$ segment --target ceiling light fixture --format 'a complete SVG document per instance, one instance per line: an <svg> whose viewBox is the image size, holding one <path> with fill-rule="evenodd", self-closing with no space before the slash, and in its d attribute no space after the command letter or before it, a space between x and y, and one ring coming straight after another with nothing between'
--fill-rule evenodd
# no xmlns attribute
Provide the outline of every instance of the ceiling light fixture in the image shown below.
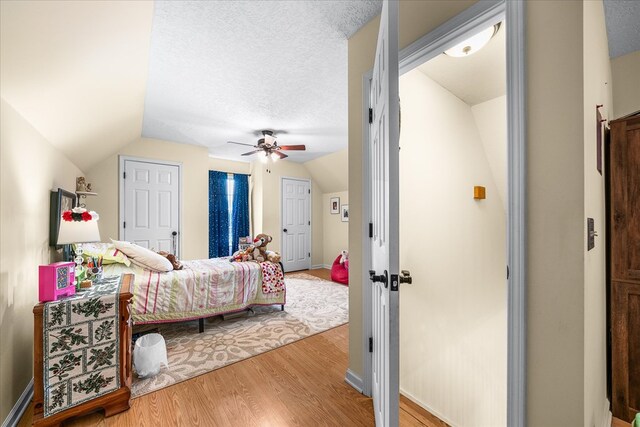
<svg viewBox="0 0 640 427"><path fill-rule="evenodd" d="M487 44L498 31L500 27L500 23L492 26L469 38L447 50L444 53L449 56L454 57L465 57L474 54Z"/></svg>
<svg viewBox="0 0 640 427"><path fill-rule="evenodd" d="M279 160L279 156L274 152L273 151L270 155L271 160L274 162L277 162L275 161Z"/></svg>

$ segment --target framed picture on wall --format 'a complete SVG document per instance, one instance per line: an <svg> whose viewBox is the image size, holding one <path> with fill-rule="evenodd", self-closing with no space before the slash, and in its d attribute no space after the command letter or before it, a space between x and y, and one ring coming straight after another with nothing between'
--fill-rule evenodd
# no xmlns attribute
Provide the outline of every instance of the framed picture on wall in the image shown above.
<svg viewBox="0 0 640 427"><path fill-rule="evenodd" d="M349 220L349 205L347 204L341 206L341 221L344 222L348 222Z"/></svg>
<svg viewBox="0 0 640 427"><path fill-rule="evenodd" d="M330 213L333 214L339 214L340 212L340 198L338 197L334 197L330 198Z"/></svg>
<svg viewBox="0 0 640 427"><path fill-rule="evenodd" d="M59 190L51 192L50 203L50 233L49 242L50 246L56 246L62 213L67 210L70 210L75 207L76 199L76 194L60 188L57 189Z"/></svg>

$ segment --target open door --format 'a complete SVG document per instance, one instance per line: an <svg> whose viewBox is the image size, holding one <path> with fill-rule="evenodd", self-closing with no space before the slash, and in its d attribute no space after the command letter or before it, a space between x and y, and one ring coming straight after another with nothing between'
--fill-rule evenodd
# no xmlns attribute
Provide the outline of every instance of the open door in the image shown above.
<svg viewBox="0 0 640 427"><path fill-rule="evenodd" d="M371 85L370 102L370 166L372 181L370 186L372 235L370 281L371 279L372 323L372 393L377 427L397 427L399 420L399 303L398 291L399 249L398 234L399 194L399 72L398 49L398 2L385 0L383 4Z"/></svg>

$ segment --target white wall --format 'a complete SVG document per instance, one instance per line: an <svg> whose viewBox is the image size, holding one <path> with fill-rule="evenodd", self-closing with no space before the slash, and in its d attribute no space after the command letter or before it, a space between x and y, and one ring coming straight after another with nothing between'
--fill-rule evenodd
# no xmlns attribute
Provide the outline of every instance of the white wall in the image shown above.
<svg viewBox="0 0 640 427"><path fill-rule="evenodd" d="M335 214L331 214L330 209L330 199L333 197L340 197L340 205L349 204L349 198L347 190L342 192L326 193L322 195L323 229L323 263L326 268L331 268L333 262L342 250L348 250L348 238L349 222L342 222L341 217L341 213Z"/></svg>
<svg viewBox="0 0 640 427"><path fill-rule="evenodd" d="M412 272L413 284L404 286L400 295L400 385L402 393L455 426L506 426L506 347L507 343L506 292L506 221L505 212L474 119L472 108L416 69L400 78L400 94L403 105L403 130L401 134L400 171L400 266ZM473 200L473 185L486 186L487 199L479 201ZM503 126L504 122L497 121L496 126Z"/></svg>
<svg viewBox="0 0 640 427"><path fill-rule="evenodd" d="M50 191L60 188L75 191L75 178L83 172L50 143L3 98L0 105L0 195L0 417L0 421L4 420L32 378L33 358L33 306L38 303L38 265L54 262L55 253L49 248L49 225Z"/></svg>
<svg viewBox="0 0 640 427"><path fill-rule="evenodd" d="M506 96L502 96L474 105L471 108L476 126L479 132L481 140L492 175L505 211L507 211L507 126L506 103Z"/></svg>
<svg viewBox="0 0 640 427"><path fill-rule="evenodd" d="M613 109L612 118L619 118L640 110L640 50L621 56L611 59L611 66L613 93Z"/></svg>

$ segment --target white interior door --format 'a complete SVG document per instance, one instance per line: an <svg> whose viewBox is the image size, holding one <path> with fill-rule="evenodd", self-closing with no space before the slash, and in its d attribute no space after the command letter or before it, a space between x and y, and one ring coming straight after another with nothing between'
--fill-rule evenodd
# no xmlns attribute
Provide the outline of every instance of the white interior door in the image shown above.
<svg viewBox="0 0 640 427"><path fill-rule="evenodd" d="M178 165L157 163L148 161L124 160L122 177L123 203L121 223L122 239L156 251L162 250L179 255L179 235L180 171Z"/></svg>
<svg viewBox="0 0 640 427"><path fill-rule="evenodd" d="M372 391L376 426L393 427L399 424L399 303L398 291L399 251L398 243L399 183L399 73L398 50L398 2L384 0L378 37L371 89L370 100L373 111L370 127L370 166L372 181L370 186L372 231L370 284L372 307Z"/></svg>
<svg viewBox="0 0 640 427"><path fill-rule="evenodd" d="M282 178L282 250L281 258L285 272L309 269L311 260L310 247L311 226L310 221L310 182L307 180L302 180Z"/></svg>

